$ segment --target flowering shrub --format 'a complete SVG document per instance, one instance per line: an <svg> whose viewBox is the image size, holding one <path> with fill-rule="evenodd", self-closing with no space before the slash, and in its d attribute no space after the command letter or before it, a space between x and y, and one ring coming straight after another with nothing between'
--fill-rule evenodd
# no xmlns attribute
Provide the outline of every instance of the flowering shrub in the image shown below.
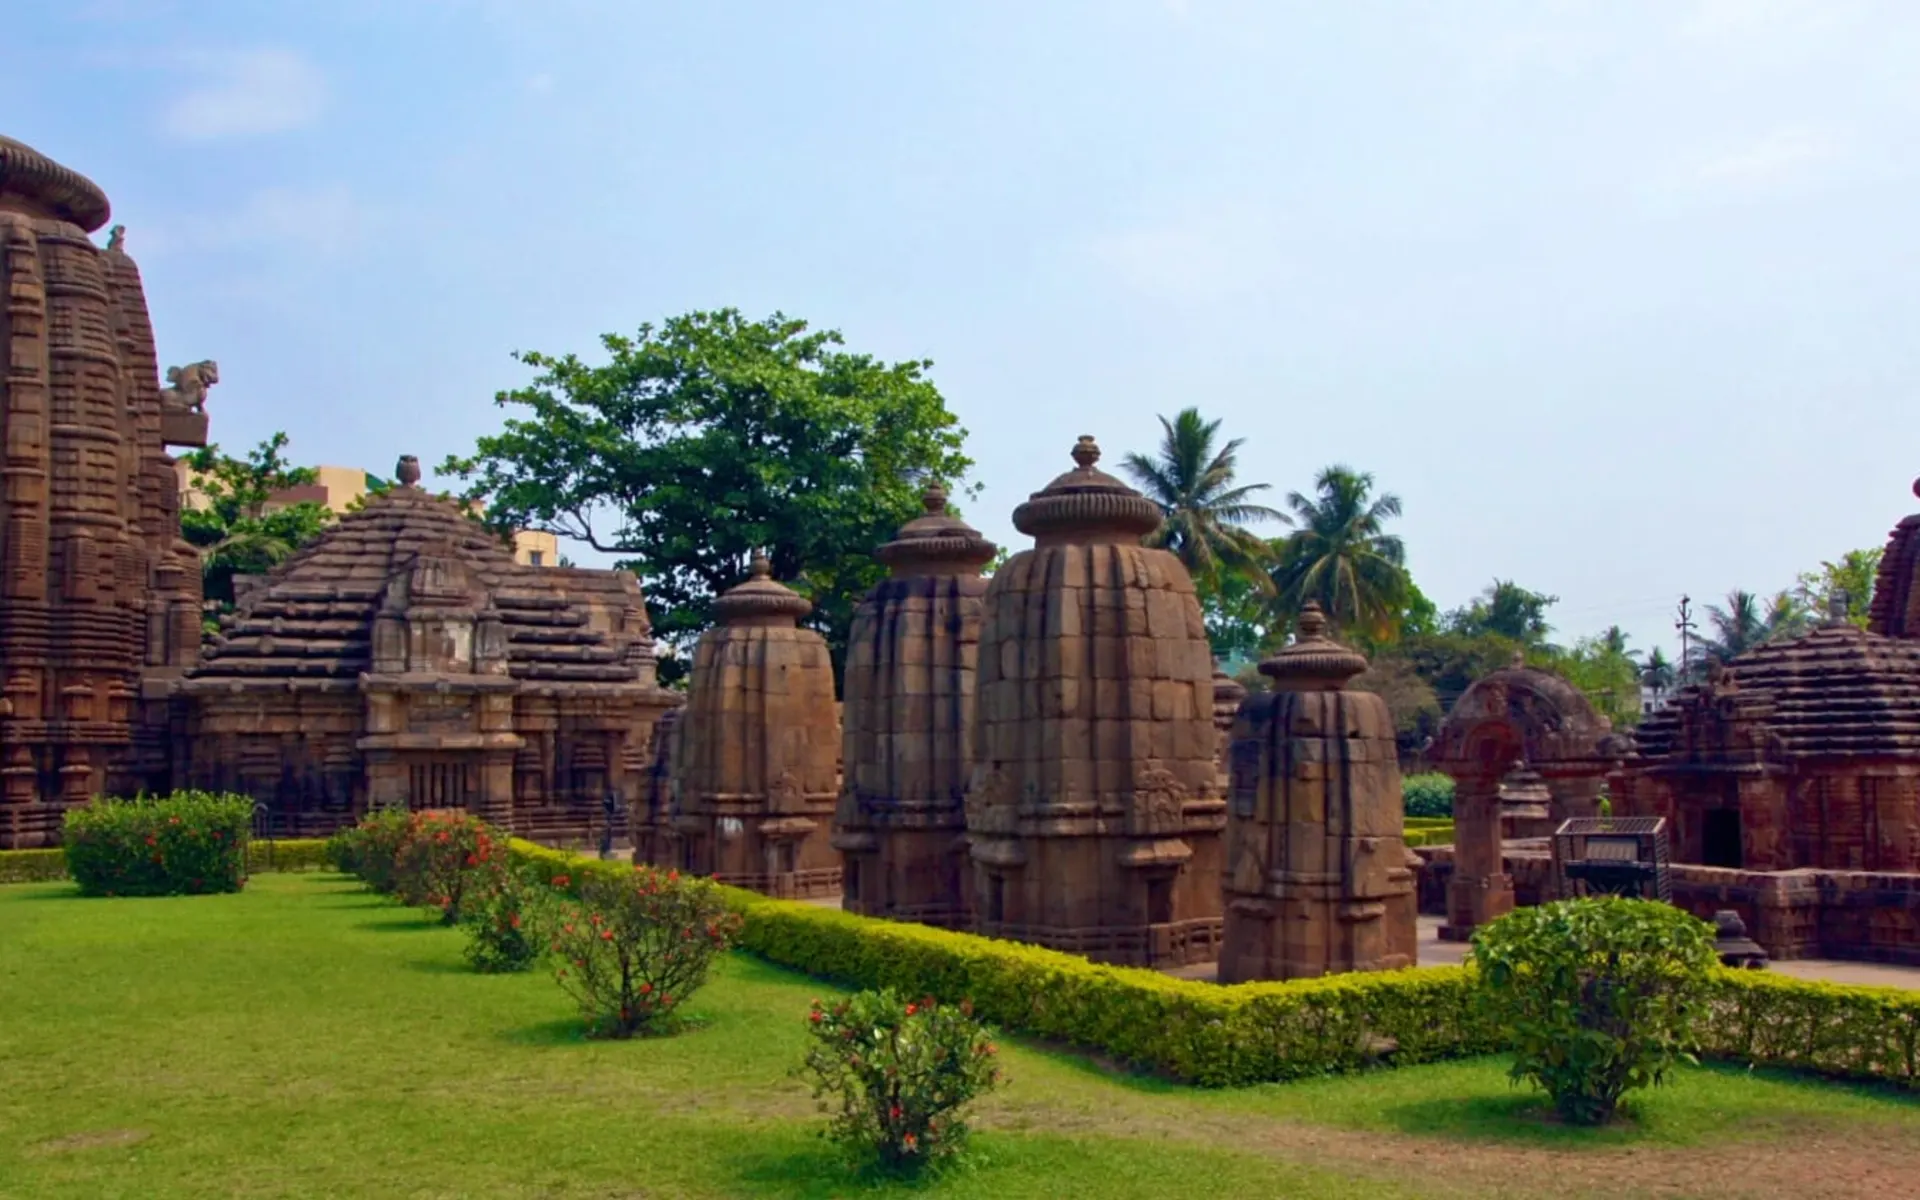
<svg viewBox="0 0 1920 1200"><path fill-rule="evenodd" d="M914 1172L960 1150L968 1131L959 1110L1000 1082L995 1046L967 1002L944 1007L930 997L905 1003L891 990L862 992L826 1008L816 999L807 1018L812 1039L802 1071L812 1079L814 1095L832 1115L828 1133L857 1159L872 1161L888 1172Z"/></svg>
<svg viewBox="0 0 1920 1200"><path fill-rule="evenodd" d="M1574 1124L1601 1124L1611 1118L1626 1090L1660 1084L1674 1064L1693 1061L1717 964L1712 927L1669 904L1609 896L1562 901L1514 911L1474 932L1472 953L1490 1017L1511 1035L1515 1058L1511 1073L1547 1091L1563 1119Z"/></svg>
<svg viewBox="0 0 1920 1200"><path fill-rule="evenodd" d="M183 791L164 797L127 800L99 799L65 814L63 844L68 871L85 895L132 896L234 892L244 887L253 804L247 797Z"/></svg>
<svg viewBox="0 0 1920 1200"><path fill-rule="evenodd" d="M463 914L469 940L464 954L475 970L484 973L511 973L531 968L543 952L541 892L518 872L503 870L496 874L491 884Z"/></svg>
<svg viewBox="0 0 1920 1200"><path fill-rule="evenodd" d="M459 923L465 901L477 894L483 894L496 885L504 866L505 837L494 834L483 820L458 810L424 810L412 814L395 863L395 891L406 904L439 909L444 924Z"/></svg>
<svg viewBox="0 0 1920 1200"><path fill-rule="evenodd" d="M337 833L328 842L328 856L339 871L357 876L378 894L394 892L400 851L406 841L411 825L411 815L404 809L382 808L367 814L355 826Z"/></svg>
<svg viewBox="0 0 1920 1200"><path fill-rule="evenodd" d="M638 865L631 871L582 873L578 881L561 874L550 879L557 905L546 924L558 980L579 1002L591 1035L618 1038L672 1030L685 1001L705 982L713 957L727 949L740 924L712 883ZM577 901L559 898L570 885Z"/></svg>

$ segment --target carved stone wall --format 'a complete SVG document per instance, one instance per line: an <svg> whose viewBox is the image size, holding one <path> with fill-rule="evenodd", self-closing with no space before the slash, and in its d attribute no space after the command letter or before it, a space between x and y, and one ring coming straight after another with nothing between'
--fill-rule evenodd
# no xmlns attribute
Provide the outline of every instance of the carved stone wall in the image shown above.
<svg viewBox="0 0 1920 1200"><path fill-rule="evenodd" d="M810 604L773 580L767 559L755 555L749 580L721 596L715 605L718 624L703 635L696 648L675 771L680 806L672 828L674 863L680 869L772 895L797 899L839 895L842 882L840 857L829 841L837 792L840 738L829 649L820 634L795 626Z"/></svg>
<svg viewBox="0 0 1920 1200"><path fill-rule="evenodd" d="M1036 541L994 573L987 590L976 685L975 762L966 801L968 834L975 871L975 928L985 934L1029 941L1119 963L1159 965L1211 960L1217 954L1220 925L1220 832L1225 823L1225 800L1218 792L1211 656L1191 578L1175 556L1140 543L1161 522L1159 507L1096 468L1099 448L1084 437L1074 451L1075 466L1014 511L1014 524Z"/></svg>
<svg viewBox="0 0 1920 1200"><path fill-rule="evenodd" d="M680 720L685 708L675 707L664 712L655 723L643 767L643 779L629 820L633 845L632 858L636 864L670 864L674 862L672 824L676 814L674 800L674 767L678 753Z"/></svg>
<svg viewBox="0 0 1920 1200"><path fill-rule="evenodd" d="M205 429L165 431L151 325L139 275L116 235L112 250L99 250L87 235L108 221L108 200L95 184L12 139L0 138L0 396L4 437L0 493L0 849L54 844L64 811L96 794L164 781L170 716L164 684L193 662L198 648L199 573L197 556L179 540L177 498L164 442L204 444Z"/></svg>
<svg viewBox="0 0 1920 1200"><path fill-rule="evenodd" d="M968 525L946 512L946 492L936 484L925 495L925 512L875 553L891 573L857 609L851 628L844 676L843 777L832 842L844 855L843 907L855 912L950 927L969 925L972 870L966 847L964 797L972 755L976 662L987 581L979 573L996 549Z"/></svg>
<svg viewBox="0 0 1920 1200"><path fill-rule="evenodd" d="M1416 964L1417 950L1415 882L1404 840L1400 779L1392 715L1378 695L1345 687L1366 665L1365 658L1325 637L1325 617L1311 601L1299 618L1297 640L1260 667L1274 682L1273 690L1249 696L1241 704L1233 738L1234 766L1226 840L1225 929L1219 964L1220 982L1312 977L1339 972L1400 969Z"/></svg>

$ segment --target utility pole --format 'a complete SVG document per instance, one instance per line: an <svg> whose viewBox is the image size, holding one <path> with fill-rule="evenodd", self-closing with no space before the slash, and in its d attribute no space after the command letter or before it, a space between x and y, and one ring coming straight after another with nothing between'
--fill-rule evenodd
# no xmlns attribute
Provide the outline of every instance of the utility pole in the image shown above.
<svg viewBox="0 0 1920 1200"><path fill-rule="evenodd" d="M1682 653L1680 664L1680 676L1684 682L1691 667L1691 657L1690 652L1691 636L1697 627L1691 618L1690 597L1684 593L1679 602L1678 617L1675 626L1680 634Z"/></svg>

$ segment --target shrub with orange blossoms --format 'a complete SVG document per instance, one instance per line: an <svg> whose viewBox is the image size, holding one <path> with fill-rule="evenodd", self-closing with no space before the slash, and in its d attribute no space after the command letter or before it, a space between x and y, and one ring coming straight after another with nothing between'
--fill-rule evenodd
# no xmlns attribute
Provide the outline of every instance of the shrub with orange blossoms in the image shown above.
<svg viewBox="0 0 1920 1200"><path fill-rule="evenodd" d="M407 904L438 909L445 924L457 924L469 899L487 894L496 884L505 864L506 839L477 817L460 810L423 810L410 815L407 833L398 854L396 870L396 892Z"/></svg>
<svg viewBox="0 0 1920 1200"><path fill-rule="evenodd" d="M961 1114L965 1106L1001 1083L995 1044L966 1001L956 1006L941 1005L931 998L906 1002L890 990L862 992L827 1006L815 1000L807 1017L813 1041L800 1072L811 1080L815 1097L832 1116L826 1135L843 1146L855 1160L890 1173L913 1174L958 1152L968 1131Z"/></svg>
<svg viewBox="0 0 1920 1200"><path fill-rule="evenodd" d="M578 1001L591 1036L617 1038L671 1031L679 1025L685 1003L706 981L713 959L731 945L741 923L709 880L680 877L677 871L661 872L649 866L636 866L631 873L592 873L579 877L576 899L558 898L545 923L557 981Z"/></svg>

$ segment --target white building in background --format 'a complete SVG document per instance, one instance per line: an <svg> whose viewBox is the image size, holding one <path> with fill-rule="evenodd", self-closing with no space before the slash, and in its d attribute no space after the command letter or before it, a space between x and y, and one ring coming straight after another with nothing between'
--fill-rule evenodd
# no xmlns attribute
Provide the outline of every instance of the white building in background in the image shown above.
<svg viewBox="0 0 1920 1200"><path fill-rule="evenodd" d="M354 502L365 497L371 491L369 474L364 469L338 466L315 467L316 483L275 492L268 500L267 511L309 501L323 504L337 515L344 514ZM554 566L559 564L557 536L543 531L522 530L514 534L513 548L516 561L529 566ZM199 511L209 507L209 500L197 487L197 477L182 459L175 462L183 507ZM475 505L476 512L484 513L484 505Z"/></svg>

